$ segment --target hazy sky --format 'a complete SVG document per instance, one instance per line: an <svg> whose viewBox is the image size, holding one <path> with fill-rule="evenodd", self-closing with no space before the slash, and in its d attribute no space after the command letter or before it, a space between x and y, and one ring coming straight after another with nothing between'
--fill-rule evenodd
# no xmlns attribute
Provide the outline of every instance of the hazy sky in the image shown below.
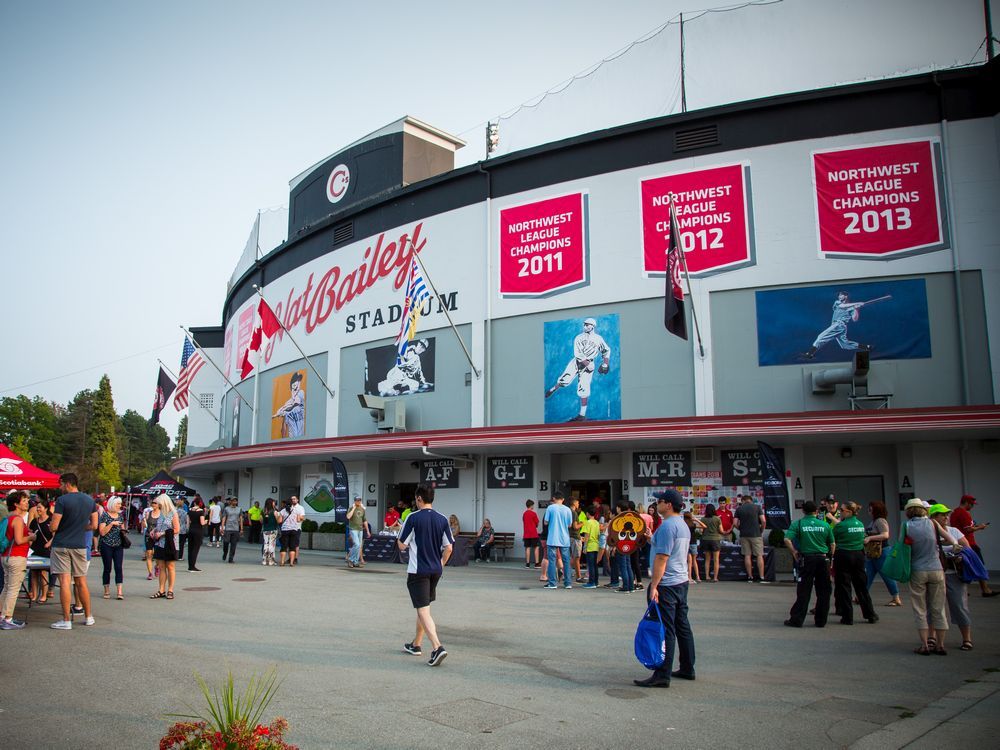
<svg viewBox="0 0 1000 750"><path fill-rule="evenodd" d="M219 325L226 286L258 209L287 203L289 178L348 143L406 114L470 140L469 149L481 153L481 124L584 69L692 6L683 2L564 0L492 3L387 1L365 5L309 0L282 2L0 2L0 85L4 115L0 120L0 245L8 303L0 396L22 393L66 403L82 388L95 387L103 371L111 377L117 409L149 413L159 357L176 373L183 337L177 325ZM173 436L179 415L168 405L162 424Z"/></svg>

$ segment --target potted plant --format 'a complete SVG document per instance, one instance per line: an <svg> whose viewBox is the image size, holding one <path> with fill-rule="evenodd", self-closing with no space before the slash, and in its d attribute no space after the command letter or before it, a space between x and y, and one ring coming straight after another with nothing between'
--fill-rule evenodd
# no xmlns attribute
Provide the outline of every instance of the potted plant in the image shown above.
<svg viewBox="0 0 1000 750"><path fill-rule="evenodd" d="M317 531L319 525L314 520L307 519L302 522L301 528L302 536L300 543L300 546L305 549L313 549L312 544L312 534Z"/></svg>
<svg viewBox="0 0 1000 750"><path fill-rule="evenodd" d="M344 537L345 529L345 524L338 522L323 522L312 535L312 549L318 550L335 551L343 551L345 548L345 541Z"/></svg>

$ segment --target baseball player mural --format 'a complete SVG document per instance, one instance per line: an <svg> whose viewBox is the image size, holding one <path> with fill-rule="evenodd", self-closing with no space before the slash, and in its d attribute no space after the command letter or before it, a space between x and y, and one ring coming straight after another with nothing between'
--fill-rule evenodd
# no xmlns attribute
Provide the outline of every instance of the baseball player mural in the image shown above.
<svg viewBox="0 0 1000 750"><path fill-rule="evenodd" d="M545 324L546 382L555 383L545 391L545 419L547 423L562 421L585 421L588 417L588 409L597 406L591 413L591 419L620 419L620 373L613 367L612 354L618 343L618 315L600 317L551 322ZM558 392L572 384L576 380L576 398L558 396ZM567 363L566 341L568 332L582 329L572 340L572 351ZM595 369L599 377L598 384L594 382ZM556 377L560 367L562 372ZM592 397L592 387L596 391Z"/></svg>
<svg viewBox="0 0 1000 750"><path fill-rule="evenodd" d="M394 365L387 373L385 379L378 383L378 390L380 395L387 396L423 392L433 389L433 383L429 382L424 375L421 357L428 349L430 342L426 339L417 339L407 349L399 363Z"/></svg>
<svg viewBox="0 0 1000 750"><path fill-rule="evenodd" d="M861 344L847 339L847 327L849 322L858 322L860 315L859 310L867 305L886 300L891 299L891 295L886 295L863 302L851 302L848 291L839 291L836 300L833 304L831 324L818 335L812 345L802 356L807 359L812 359L818 350L831 341L835 341L841 349L848 351L870 351L873 347L868 344Z"/></svg>

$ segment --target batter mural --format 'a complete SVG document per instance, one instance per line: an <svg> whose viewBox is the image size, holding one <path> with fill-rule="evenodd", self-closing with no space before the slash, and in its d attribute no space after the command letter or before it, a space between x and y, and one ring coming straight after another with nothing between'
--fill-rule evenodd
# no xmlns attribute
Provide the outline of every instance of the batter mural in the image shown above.
<svg viewBox="0 0 1000 750"><path fill-rule="evenodd" d="M904 359L929 358L931 354L926 286L922 279L805 287L756 292L758 360L760 366L850 361L856 351L868 351L872 359Z"/></svg>
<svg viewBox="0 0 1000 750"><path fill-rule="evenodd" d="M621 418L620 353L619 315L611 315L546 322L544 326L545 396L545 423L592 420L616 420Z"/></svg>
<svg viewBox="0 0 1000 750"><path fill-rule="evenodd" d="M272 397L271 439L295 439L305 437L305 414L306 378L307 374L305 370L296 370L292 372L277 376L273 382Z"/></svg>
<svg viewBox="0 0 1000 750"><path fill-rule="evenodd" d="M369 395L390 396L400 396L434 391L435 369L435 337L414 339L410 344L401 362L397 362L397 346L392 344L366 350L365 393Z"/></svg>

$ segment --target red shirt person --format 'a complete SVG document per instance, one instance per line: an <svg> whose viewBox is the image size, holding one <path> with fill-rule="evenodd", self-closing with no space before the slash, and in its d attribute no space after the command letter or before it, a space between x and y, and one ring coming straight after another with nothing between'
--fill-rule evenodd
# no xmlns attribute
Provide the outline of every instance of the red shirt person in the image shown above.
<svg viewBox="0 0 1000 750"><path fill-rule="evenodd" d="M728 504L721 504L724 503L728 503L727 499L724 497L720 499L720 505L717 511L717 514L720 519L721 525L721 530L723 535L729 535L732 531L734 523L734 517L732 511L729 509Z"/></svg>
<svg viewBox="0 0 1000 750"><path fill-rule="evenodd" d="M540 568L540 546L538 526L539 526L539 518L533 509L534 505L534 501L530 499L526 501L526 509L522 515L523 529L523 539L525 550L525 567L531 567L531 562L532 550L534 550L534 568Z"/></svg>
<svg viewBox="0 0 1000 750"><path fill-rule="evenodd" d="M982 560L983 556L975 538L975 532L980 531L987 528L989 524L975 524L971 515L971 508L977 504L976 497L966 494L961 497L960 505L951 512L950 519L950 525L959 530L965 537L970 546ZM995 592L990 589L986 581L980 581L981 594L985 597L1000 595L1000 591Z"/></svg>

